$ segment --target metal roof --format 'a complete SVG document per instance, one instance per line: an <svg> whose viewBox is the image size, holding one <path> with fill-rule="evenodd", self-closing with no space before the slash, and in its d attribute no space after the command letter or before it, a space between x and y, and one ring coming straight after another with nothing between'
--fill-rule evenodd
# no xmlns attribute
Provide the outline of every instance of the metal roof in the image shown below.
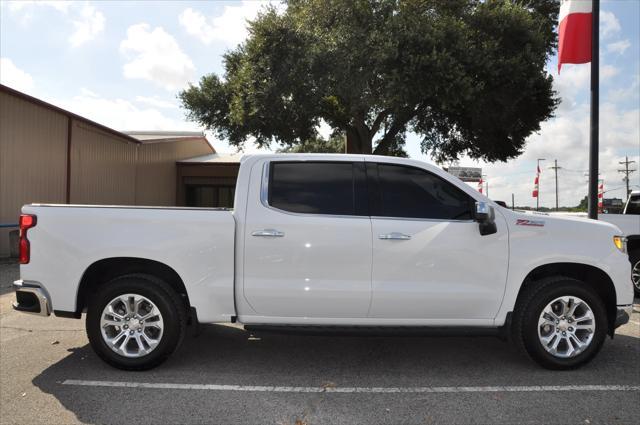
<svg viewBox="0 0 640 425"><path fill-rule="evenodd" d="M226 163L239 164L244 154L242 153L215 153L206 155L182 160L176 162L182 164L217 164Z"/></svg>

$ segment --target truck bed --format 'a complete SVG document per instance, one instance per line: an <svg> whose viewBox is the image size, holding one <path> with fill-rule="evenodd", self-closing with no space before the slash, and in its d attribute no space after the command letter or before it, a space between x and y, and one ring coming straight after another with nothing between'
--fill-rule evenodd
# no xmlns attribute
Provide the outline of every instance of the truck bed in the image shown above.
<svg viewBox="0 0 640 425"><path fill-rule="evenodd" d="M186 287L191 303L197 310L200 320L204 322L228 321L234 313L233 291L234 273L235 220L231 211L222 209L167 207L152 207L71 205L34 204L23 206L22 213L38 216L36 226L27 232L31 247L31 263L21 266L21 278L26 281L39 282L49 294L53 310L71 312L76 311L76 301L79 285L84 272L95 262L111 258L140 258L171 265Z"/></svg>

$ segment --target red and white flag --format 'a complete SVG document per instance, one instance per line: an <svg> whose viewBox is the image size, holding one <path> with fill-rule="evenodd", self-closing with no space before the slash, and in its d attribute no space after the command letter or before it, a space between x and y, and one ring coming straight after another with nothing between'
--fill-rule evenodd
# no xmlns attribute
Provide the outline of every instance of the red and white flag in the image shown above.
<svg viewBox="0 0 640 425"><path fill-rule="evenodd" d="M603 204L604 186L604 182L603 180L599 180L598 191L598 212L601 213L603 212Z"/></svg>
<svg viewBox="0 0 640 425"><path fill-rule="evenodd" d="M483 194L483 180L481 176L480 179L478 183L478 189L479 193Z"/></svg>
<svg viewBox="0 0 640 425"><path fill-rule="evenodd" d="M539 183L540 169L538 165L536 176L534 182L534 187L532 195L534 198L538 198L539 190Z"/></svg>
<svg viewBox="0 0 640 425"><path fill-rule="evenodd" d="M563 63L576 64L589 63L592 58L591 46L592 46L591 34L592 30L592 0L561 0L558 31L559 35L558 46L558 72L560 73L561 67Z"/></svg>

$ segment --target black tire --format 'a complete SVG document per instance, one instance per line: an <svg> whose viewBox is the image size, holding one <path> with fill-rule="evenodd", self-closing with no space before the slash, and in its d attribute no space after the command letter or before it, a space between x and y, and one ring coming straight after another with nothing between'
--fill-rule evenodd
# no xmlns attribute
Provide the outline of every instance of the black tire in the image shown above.
<svg viewBox="0 0 640 425"><path fill-rule="evenodd" d="M107 363L117 368L127 370L146 370L156 367L167 359L180 345L184 337L187 320L186 308L179 296L170 286L163 281L153 276L140 274L132 274L118 277L100 286L99 290L89 299L86 320L86 331L91 345L96 354ZM100 322L102 313L107 304L116 297L128 293L138 294L145 297L155 304L162 316L164 329L158 345L147 354L140 357L132 358L117 353L110 348L104 340L100 328Z"/></svg>
<svg viewBox="0 0 640 425"><path fill-rule="evenodd" d="M606 337L608 326L608 322L605 305L602 300L594 290L583 282L572 278L557 276L542 279L529 285L519 299L514 312L512 331L513 340L520 349L527 354L536 362L545 368L554 370L575 369L589 362L600 350ZM557 357L546 351L539 339L538 332L538 320L544 308L555 299L564 296L572 296L580 298L588 304L593 313L595 321L595 330L590 345L582 352L573 357L565 358Z"/></svg>
<svg viewBox="0 0 640 425"><path fill-rule="evenodd" d="M629 252L629 256L632 267L632 271L640 271L640 249ZM640 297L640 281L634 281L634 292L636 297ZM633 275L632 278L633 281Z"/></svg>

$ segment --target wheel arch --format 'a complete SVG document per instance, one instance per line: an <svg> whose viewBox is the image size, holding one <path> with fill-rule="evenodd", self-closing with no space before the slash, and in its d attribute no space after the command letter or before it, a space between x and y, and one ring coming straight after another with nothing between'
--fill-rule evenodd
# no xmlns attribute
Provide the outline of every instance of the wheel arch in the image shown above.
<svg viewBox="0 0 640 425"><path fill-rule="evenodd" d="M153 276L162 280L168 284L182 299L187 309L191 306L186 288L182 279L178 273L171 267L163 263L150 259L134 257L112 257L99 260L91 264L84 272L79 284L76 299L76 310L72 315L79 318L81 314L86 308L88 304L89 295L103 284L119 276L131 274L145 274Z"/></svg>
<svg viewBox="0 0 640 425"><path fill-rule="evenodd" d="M575 279L580 281L591 287L602 299L605 305L607 311L608 333L612 337L615 331L616 305L616 293L615 286L612 280L606 272L599 268L591 265L579 263L567 263L560 262L541 265L530 271L524 280L518 293L515 306L518 307L524 293L527 288L544 278L555 276L563 276Z"/></svg>

